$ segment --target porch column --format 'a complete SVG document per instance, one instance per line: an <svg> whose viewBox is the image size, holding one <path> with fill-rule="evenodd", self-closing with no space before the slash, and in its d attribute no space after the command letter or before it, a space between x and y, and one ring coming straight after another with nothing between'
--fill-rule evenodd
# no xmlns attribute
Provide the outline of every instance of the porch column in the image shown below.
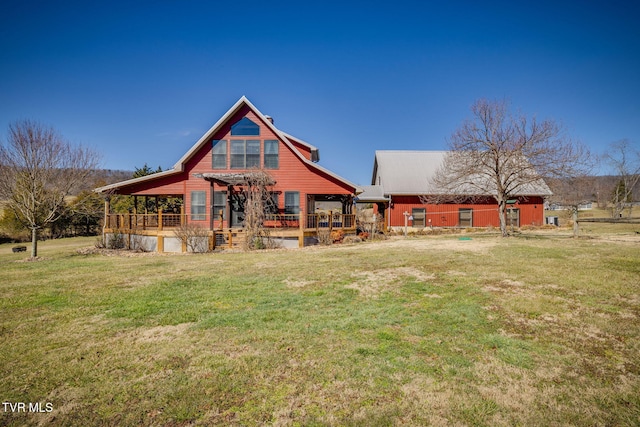
<svg viewBox="0 0 640 427"><path fill-rule="evenodd" d="M226 209L227 227L231 229L232 215L231 209L232 205L232 199L233 185L227 185L227 198Z"/></svg>
<svg viewBox="0 0 640 427"><path fill-rule="evenodd" d="M210 199L209 197L210 202L210 206L209 210L210 214L210 230L213 231L214 227L214 220L215 216L214 207L214 184L213 180L210 180Z"/></svg>
<svg viewBox="0 0 640 427"><path fill-rule="evenodd" d="M106 197L104 203L104 210L103 231L103 243L106 244L106 229L109 228L110 201L110 197Z"/></svg>
<svg viewBox="0 0 640 427"><path fill-rule="evenodd" d="M306 224L307 218L307 214L301 209L299 213L299 234L298 238L299 242L299 248L305 247L304 246L304 232Z"/></svg>

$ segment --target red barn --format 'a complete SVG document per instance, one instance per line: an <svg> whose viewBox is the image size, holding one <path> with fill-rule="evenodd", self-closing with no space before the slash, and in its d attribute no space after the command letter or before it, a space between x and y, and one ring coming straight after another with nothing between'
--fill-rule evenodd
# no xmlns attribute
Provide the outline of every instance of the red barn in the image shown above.
<svg viewBox="0 0 640 427"><path fill-rule="evenodd" d="M443 151L376 151L371 186L363 187L364 191L359 197L359 202L374 203L376 212L384 216L384 223L387 228L396 229L404 227L406 217L408 227L419 230L428 227L499 227L498 207L493 195L473 194L465 201L463 197L458 197L456 202L449 201L432 188L431 178L441 165L447 153ZM541 178L535 185L526 186L526 190L513 194L508 204L507 223L516 227L524 225L542 225L544 221L544 199L552 193Z"/></svg>
<svg viewBox="0 0 640 427"><path fill-rule="evenodd" d="M320 230L339 228L347 232L355 232L355 214L353 210L353 198L358 191L355 185L319 165L319 152L317 148L276 128L272 119L262 114L246 97L242 97L198 140L170 170L101 187L95 190L107 196L105 207L105 236L124 235L131 241L132 236L149 250L166 251L186 251L185 244L180 242L172 230L181 225L193 224L209 230L209 245L231 244L235 236L237 242L244 223L244 201L242 197L242 185L247 175L258 170L266 172L274 183L270 188L272 204L264 225L272 229L270 234L286 246L299 246L312 243ZM153 212L131 212L127 214L115 214L110 211L108 196L113 194L130 195L147 198L174 197L183 200L181 213Z"/></svg>

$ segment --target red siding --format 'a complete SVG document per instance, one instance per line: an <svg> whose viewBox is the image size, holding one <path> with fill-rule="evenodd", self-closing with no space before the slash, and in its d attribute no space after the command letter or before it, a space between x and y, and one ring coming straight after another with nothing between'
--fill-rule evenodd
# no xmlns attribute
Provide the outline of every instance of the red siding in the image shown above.
<svg viewBox="0 0 640 427"><path fill-rule="evenodd" d="M454 227L459 226L459 209L473 209L473 227L499 227L498 206L492 199L482 203L464 204L447 203L437 204L422 204L418 196L393 196L392 201L392 207L390 211L390 226L395 227L404 226L404 212L411 214L413 208L426 208L426 225L442 227ZM514 208L520 209L520 225L542 225L544 220L544 211L542 198L538 197L520 198ZM412 227L412 220L407 224Z"/></svg>
<svg viewBox="0 0 640 427"><path fill-rule="evenodd" d="M212 185L204 179L193 177L198 173L238 173L244 171L239 169L212 169L212 140L253 139L261 141L260 161L262 166L264 159L264 140L279 140L279 169L265 169L276 181L273 191L279 192L279 208L284 209L284 191L299 191L301 212L307 212L307 194L352 194L356 189L338 179L305 163L294 150L280 139L248 106L244 106L232 117L186 162L184 172L172 176L149 181L122 189L121 194L152 195L184 195L184 203L185 213L190 214L191 191L206 191L207 218L201 225L209 225L209 207L212 203L210 190ZM260 136L231 136L231 124L235 123L244 116L260 126ZM300 154L307 159L311 158L309 148L295 141L294 146L302 151ZM227 168L230 163L230 149L228 145L227 154ZM215 191L225 191L227 188L215 186Z"/></svg>

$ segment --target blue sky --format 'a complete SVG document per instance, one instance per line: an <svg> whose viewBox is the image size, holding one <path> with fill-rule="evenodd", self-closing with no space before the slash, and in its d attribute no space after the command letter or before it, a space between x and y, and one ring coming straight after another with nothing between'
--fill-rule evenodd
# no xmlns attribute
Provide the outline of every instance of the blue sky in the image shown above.
<svg viewBox="0 0 640 427"><path fill-rule="evenodd" d="M601 154L609 143L627 138L640 145L640 8L627 1L593 2L528 1L524 2L362 1L201 1L105 2L33 1L5 1L0 9L0 136L5 137L9 122L29 118L55 127L70 141L93 147L102 154L104 168L132 170L145 164L168 169L244 94L265 114L273 116L277 127L320 148L321 165L358 184L369 183L375 149L445 150L447 139L469 114L469 107L477 98L506 99L522 113L561 121L569 134Z"/></svg>

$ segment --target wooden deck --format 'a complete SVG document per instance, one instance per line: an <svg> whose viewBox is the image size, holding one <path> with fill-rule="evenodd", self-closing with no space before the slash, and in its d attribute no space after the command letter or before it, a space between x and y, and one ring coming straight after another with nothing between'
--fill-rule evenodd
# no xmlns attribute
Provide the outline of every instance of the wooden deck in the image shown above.
<svg viewBox="0 0 640 427"><path fill-rule="evenodd" d="M313 214L274 214L268 215L263 227L268 231L270 237L285 239L297 239L299 248L303 246L306 238L317 237L320 232L330 232L341 229L346 234L356 233L356 214L328 213L321 212ZM175 232L180 226L191 223L200 224L205 223L210 224L209 220L193 222L189 220L190 215L182 214L141 214L131 213L129 214L107 214L105 217L104 234L140 235L139 236L158 237L158 252L164 252L164 239L175 237ZM220 226L220 221L215 222L219 225L212 229L207 227L210 238L210 250L223 245L227 247L235 247L242 244L244 231L241 227L228 227Z"/></svg>

